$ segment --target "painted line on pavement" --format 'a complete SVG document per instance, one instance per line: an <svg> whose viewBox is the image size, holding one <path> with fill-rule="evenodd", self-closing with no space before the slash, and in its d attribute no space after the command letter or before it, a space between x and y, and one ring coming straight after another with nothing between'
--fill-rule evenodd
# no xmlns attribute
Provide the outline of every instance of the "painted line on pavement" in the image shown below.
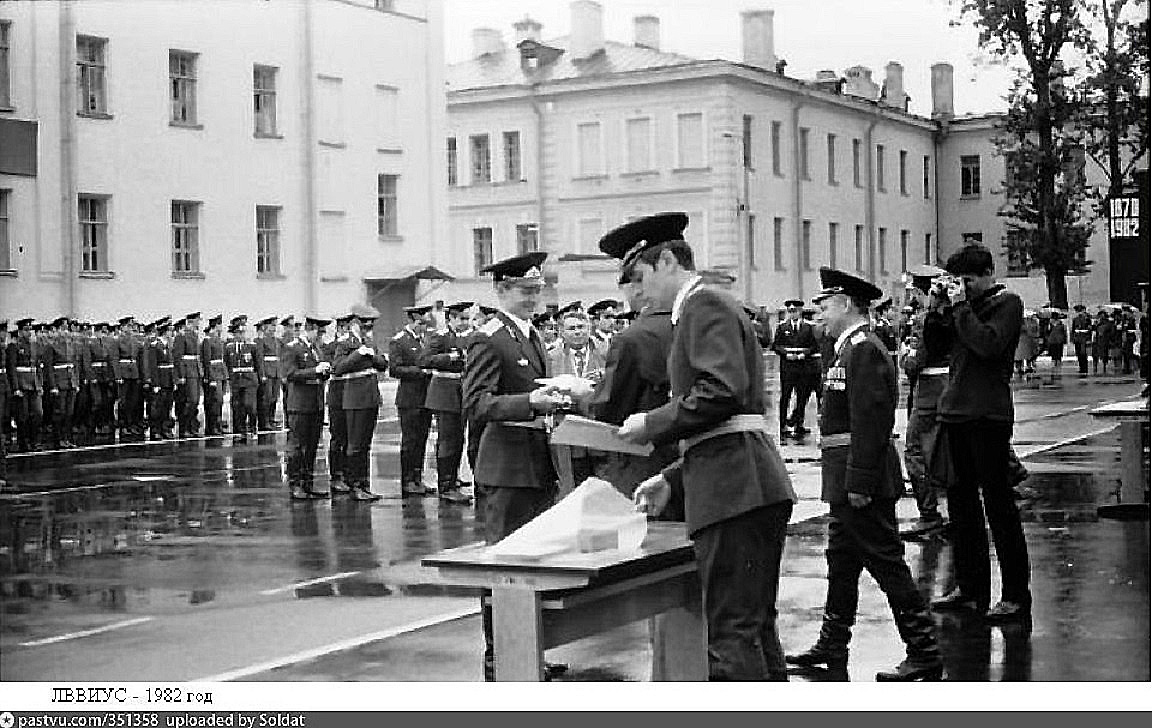
<svg viewBox="0 0 1152 728"><path fill-rule="evenodd" d="M1116 428L1119 425L1115 423L1108 426L1086 433L1079 434L1069 438L1055 442L1041 445L1032 448L1022 449L1017 451L1018 458L1027 458L1045 452L1072 444L1079 441L1105 434Z"/></svg>
<svg viewBox="0 0 1152 728"><path fill-rule="evenodd" d="M41 646L89 636L110 631L151 621L154 617L140 617L110 624L96 628L68 633L53 637L19 643L23 647Z"/></svg>
<svg viewBox="0 0 1152 728"><path fill-rule="evenodd" d="M280 587L260 591L260 595L271 595L294 590L299 588L332 581L363 573L360 571L349 571L295 583Z"/></svg>
<svg viewBox="0 0 1152 728"><path fill-rule="evenodd" d="M38 456L63 454L125 448L127 447L150 446L190 442L202 442L212 440L223 440L232 439L234 435L230 434L221 435L175 438L164 440L153 440L149 439L92 445L18 453L8 453L8 459L27 458ZM258 431L258 435L277 434L287 433L286 429Z"/></svg>
<svg viewBox="0 0 1152 728"><path fill-rule="evenodd" d="M194 679L197 682L227 682L313 659L334 653L430 627L477 614L481 611L477 600L477 605L450 611L385 630L365 634L291 654L283 657L218 674Z"/></svg>

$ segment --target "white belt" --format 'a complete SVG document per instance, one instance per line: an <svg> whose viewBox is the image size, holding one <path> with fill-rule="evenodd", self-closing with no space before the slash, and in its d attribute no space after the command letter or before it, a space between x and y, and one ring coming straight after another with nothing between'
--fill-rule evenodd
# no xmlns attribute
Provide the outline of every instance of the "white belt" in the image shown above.
<svg viewBox="0 0 1152 728"><path fill-rule="evenodd" d="M834 433L836 434L822 435L820 439L819 446L821 450L851 445L851 433Z"/></svg>
<svg viewBox="0 0 1152 728"><path fill-rule="evenodd" d="M70 368L74 365L70 363L65 363L67 364L58 364L54 365L53 369L65 369Z"/></svg>
<svg viewBox="0 0 1152 728"><path fill-rule="evenodd" d="M172 369L174 368L174 364L170 363L161 363L156 366L161 369Z"/></svg>
<svg viewBox="0 0 1152 728"><path fill-rule="evenodd" d="M770 430L766 419L763 415L753 414L743 414L730 417L715 428L686 439L681 440L679 444L680 454L685 454L693 447L702 442L723 435L742 432L762 432L770 435Z"/></svg>
<svg viewBox="0 0 1152 728"><path fill-rule="evenodd" d="M17 366L15 370L19 373L36 373L36 368L34 367Z"/></svg>
<svg viewBox="0 0 1152 728"><path fill-rule="evenodd" d="M248 366L243 366L241 367L234 367L230 370L233 372L242 372L240 373L254 372L254 367Z"/></svg>
<svg viewBox="0 0 1152 728"><path fill-rule="evenodd" d="M118 360L121 363L135 363L135 359L129 358L122 358Z"/></svg>
<svg viewBox="0 0 1152 728"><path fill-rule="evenodd" d="M434 371L432 375L433 378L450 379L462 379L462 372L450 372Z"/></svg>
<svg viewBox="0 0 1152 728"><path fill-rule="evenodd" d="M266 361L279 362L278 357L274 356L264 356L262 360Z"/></svg>
<svg viewBox="0 0 1152 728"><path fill-rule="evenodd" d="M182 359L187 360L194 360L198 359L198 356L193 354L189 355L185 354L187 355L182 355Z"/></svg>
<svg viewBox="0 0 1152 728"><path fill-rule="evenodd" d="M949 367L928 367L923 369L918 373L921 376L947 375L950 371Z"/></svg>
<svg viewBox="0 0 1152 728"><path fill-rule="evenodd" d="M221 359L210 359L209 362L211 364L223 364L225 360Z"/></svg>
<svg viewBox="0 0 1152 728"><path fill-rule="evenodd" d="M108 365L108 362L100 361L96 361L91 363L91 366L96 367L104 367Z"/></svg>
<svg viewBox="0 0 1152 728"><path fill-rule="evenodd" d="M341 375L331 378L335 380L341 381L370 376L375 376L377 372L373 369L368 369Z"/></svg>

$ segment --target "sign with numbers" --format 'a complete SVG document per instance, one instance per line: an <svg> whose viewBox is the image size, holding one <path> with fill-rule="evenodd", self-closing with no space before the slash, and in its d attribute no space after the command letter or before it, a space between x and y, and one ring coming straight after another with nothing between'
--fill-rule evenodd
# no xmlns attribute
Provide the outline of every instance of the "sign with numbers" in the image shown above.
<svg viewBox="0 0 1152 728"><path fill-rule="evenodd" d="M1133 238L1139 238L1141 231L1141 201L1138 196L1110 198L1108 209L1109 236L1111 240Z"/></svg>

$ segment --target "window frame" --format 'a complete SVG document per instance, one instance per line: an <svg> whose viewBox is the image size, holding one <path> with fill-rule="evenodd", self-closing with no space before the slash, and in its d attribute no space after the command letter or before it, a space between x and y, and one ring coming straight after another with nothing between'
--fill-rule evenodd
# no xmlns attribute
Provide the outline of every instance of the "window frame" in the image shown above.
<svg viewBox="0 0 1152 728"><path fill-rule="evenodd" d="M574 127L575 158L576 162L575 179L598 178L604 176L605 165L604 156L604 138L603 123L597 119L576 120ZM582 144L583 140L581 135L584 128L594 128L596 143L596 160L586 160Z"/></svg>
<svg viewBox="0 0 1152 728"><path fill-rule="evenodd" d="M106 194L90 193L78 193L77 198L78 222L80 235L81 257L81 273L110 273L109 248L109 212L111 196ZM82 206L86 203L99 206L91 208L101 214L87 217ZM89 246L90 238L85 232L91 230L96 244ZM94 260L90 266L89 261L90 255Z"/></svg>
<svg viewBox="0 0 1152 728"><path fill-rule="evenodd" d="M277 112L277 92L276 83L279 71L278 67L261 64L253 64L253 90L254 136L264 138L275 138L279 136ZM261 119L270 120L270 129L261 128ZM271 88L261 87L261 80L270 80Z"/></svg>
<svg viewBox="0 0 1152 728"><path fill-rule="evenodd" d="M533 252L539 251L540 247L539 230L539 224L535 222L529 222L525 223L517 223L515 227L516 243L517 256ZM527 247L523 244L530 239L532 243L531 247Z"/></svg>
<svg viewBox="0 0 1152 728"><path fill-rule="evenodd" d="M771 138L772 164L773 174L778 177L783 177L784 175L782 168L782 142L781 138L782 122L774 120L771 123Z"/></svg>
<svg viewBox="0 0 1152 728"><path fill-rule="evenodd" d="M275 205L255 205L255 217L257 262L256 271L258 276L272 277L281 275L280 254L281 250L280 241L281 234L280 225L280 213L283 206ZM271 214L273 226L262 224L267 222L269 213Z"/></svg>
<svg viewBox="0 0 1152 728"><path fill-rule="evenodd" d="M490 134L486 133L469 135L470 167L470 185L492 184L492 155ZM478 158L477 153L477 142L483 141L484 153L482 157ZM477 161L481 162L478 168Z"/></svg>
<svg viewBox="0 0 1152 728"><path fill-rule="evenodd" d="M398 216L398 203L399 175L390 173L377 173L377 234L380 239L394 239L400 237L400 230Z"/></svg>
<svg viewBox="0 0 1152 728"><path fill-rule="evenodd" d="M862 144L861 140L857 138L853 138L852 142L853 174L853 184L855 188L863 188L861 169L861 154Z"/></svg>
<svg viewBox="0 0 1152 728"><path fill-rule="evenodd" d="M901 149L898 154L899 176L899 188L901 196L909 196L907 184L907 167L908 151Z"/></svg>
<svg viewBox="0 0 1152 728"><path fill-rule="evenodd" d="M12 258L10 230L10 201L12 193L12 188L0 188L0 271L9 271L14 270Z"/></svg>
<svg viewBox="0 0 1152 728"><path fill-rule="evenodd" d="M445 149L447 169L447 184L451 187L459 186L458 149L458 137L449 135L446 139L446 145Z"/></svg>
<svg viewBox="0 0 1152 728"><path fill-rule="evenodd" d="M773 271L787 271L786 262L784 256L784 243L783 239L784 217L773 217Z"/></svg>
<svg viewBox="0 0 1152 728"><path fill-rule="evenodd" d="M876 144L876 188L878 192L887 193L885 175L885 144Z"/></svg>
<svg viewBox="0 0 1152 728"><path fill-rule="evenodd" d="M706 112L702 110L694 110L692 111L678 111L675 115L674 158L676 163L675 168L681 170L698 170L707 169L709 165L709 157L707 141L708 137L707 126L708 121ZM686 164L681 143L681 128L682 118L698 116L700 120L700 158L698 164Z"/></svg>
<svg viewBox="0 0 1152 728"><path fill-rule="evenodd" d="M905 272L909 270L908 261L909 250L911 243L911 231L903 228L900 232L901 262L900 272Z"/></svg>
<svg viewBox="0 0 1152 728"><path fill-rule="evenodd" d="M175 276L190 275L197 275L201 273L199 250L200 242L201 202L191 200L173 199L170 205L170 235L171 271ZM178 210L184 211L185 220L176 220ZM180 255L186 257L186 267L181 267ZM191 222L187 219L189 210L191 214ZM180 250L185 246L187 250Z"/></svg>
<svg viewBox="0 0 1152 728"><path fill-rule="evenodd" d="M811 243L812 221L808 219L801 220L801 238L800 245L801 269L805 271L812 271L811 248Z"/></svg>
<svg viewBox="0 0 1152 728"><path fill-rule="evenodd" d="M854 228L855 257L854 264L854 270L859 273L864 272L866 239L864 225L856 224Z"/></svg>
<svg viewBox="0 0 1152 728"><path fill-rule="evenodd" d="M933 255L932 254L932 233L925 233L924 248L924 264L928 265L932 264Z"/></svg>
<svg viewBox="0 0 1152 728"><path fill-rule="evenodd" d="M973 199L981 197L982 191L982 185L981 155L975 154L973 155L960 155L959 159L960 169L960 199ZM971 160L975 160L974 167ZM973 168L975 173L973 177Z"/></svg>
<svg viewBox="0 0 1152 728"><path fill-rule="evenodd" d="M827 166L827 183L831 186L838 186L836 158L836 145L837 135L834 133L827 133L826 138Z"/></svg>
<svg viewBox="0 0 1152 728"><path fill-rule="evenodd" d="M633 174L640 174L655 171L656 167L655 160L655 122L652 115L633 115L627 117L623 120L624 128L624 161L626 173ZM630 133L630 125L634 122L641 122L645 122L647 126L645 137L645 148L644 152L647 159L647 165L642 168L634 168L632 162L632 141Z"/></svg>
<svg viewBox="0 0 1152 728"><path fill-rule="evenodd" d="M481 272L481 269L489 265L494 261L493 256L493 228L489 226L472 227L473 251L473 255L474 269L477 277L487 278L491 276L491 272ZM487 247L486 251L480 250L479 245L486 243ZM481 233L486 231L487 235L485 239Z"/></svg>
<svg viewBox="0 0 1152 728"><path fill-rule="evenodd" d="M0 19L0 110L12 110L11 87L11 32L12 22L7 19Z"/></svg>
<svg viewBox="0 0 1152 728"><path fill-rule="evenodd" d="M170 110L169 121L170 126L201 128L198 121L197 80L198 53L177 49L169 49L169 106ZM180 119L178 111L182 107L188 118ZM187 62L187 68L180 68L181 61ZM183 99L178 98L182 95L187 97Z"/></svg>
<svg viewBox="0 0 1152 728"><path fill-rule="evenodd" d="M744 169L751 171L754 169L753 160L753 148L754 116L750 114L742 114L742 162Z"/></svg>
<svg viewBox="0 0 1152 728"><path fill-rule="evenodd" d="M889 274L887 267L888 262L887 249L887 227L877 227L877 246L879 275L882 277Z"/></svg>
<svg viewBox="0 0 1152 728"><path fill-rule="evenodd" d="M524 181L523 169L522 138L519 130L501 132L504 167L504 177L506 182L514 183ZM513 169L513 146L508 142L515 140L514 150L515 154L515 169Z"/></svg>
<svg viewBox="0 0 1152 728"><path fill-rule="evenodd" d="M930 160L930 155L923 155L923 178L922 182L923 188L923 199L931 199L931 192L930 177L931 173Z"/></svg>
<svg viewBox="0 0 1152 728"><path fill-rule="evenodd" d="M107 55L108 39L97 36L76 34L76 63L78 72L77 85L78 102L76 112L80 116L101 118L108 116L107 71ZM93 58L89 58L82 50L91 48ZM94 96L99 103L93 109L91 102ZM97 94L92 92L97 87Z"/></svg>
<svg viewBox="0 0 1152 728"><path fill-rule="evenodd" d="M839 222L828 222L828 239L829 267L836 268L838 256L838 242Z"/></svg>

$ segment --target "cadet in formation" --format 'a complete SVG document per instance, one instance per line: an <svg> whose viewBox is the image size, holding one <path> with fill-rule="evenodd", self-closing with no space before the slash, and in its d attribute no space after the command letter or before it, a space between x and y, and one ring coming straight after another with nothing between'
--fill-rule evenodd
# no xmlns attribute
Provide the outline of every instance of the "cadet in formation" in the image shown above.
<svg viewBox="0 0 1152 728"><path fill-rule="evenodd" d="M223 434L222 416L223 398L228 382L228 371L224 361L225 345L220 336L220 331L222 324L222 316L218 315L208 319L208 327L200 344L199 356L204 377L203 385L205 424L205 435L216 436Z"/></svg>
<svg viewBox="0 0 1152 728"><path fill-rule="evenodd" d="M467 339L470 333L470 322L467 313L473 304L467 300L446 306L446 329L431 333L422 354L421 367L432 371L423 408L435 415L437 430L436 454L437 460L437 491L440 499L450 502L465 503L471 502L471 497L462 491L458 475L464 448L465 432L462 398L462 379L465 362Z"/></svg>
<svg viewBox="0 0 1152 728"><path fill-rule="evenodd" d="M353 500L370 501L378 500L381 496L371 491L369 480L369 452L381 401L377 377L388 370L388 359L378 352L372 337L372 330L379 313L370 307L355 305L348 317L349 331L338 341L332 365L333 380L342 381L340 409L344 418L347 441L344 463L345 486Z"/></svg>
<svg viewBox="0 0 1152 728"><path fill-rule="evenodd" d="M279 365L281 342L275 334L276 317L271 316L257 322L258 337L255 342L257 357L261 360L263 377L257 390L256 401L257 425L258 431L268 431L276 428L280 425L276 421L276 407L281 394L281 383Z"/></svg>
<svg viewBox="0 0 1152 728"><path fill-rule="evenodd" d="M143 384L146 394L150 396L149 413L149 435L151 440L168 440L174 437L172 427L173 423L172 412L174 396L177 383L174 361L172 357L170 332L171 326L170 320L166 317L154 322L146 330L150 335L143 350Z"/></svg>
<svg viewBox="0 0 1152 728"><path fill-rule="evenodd" d="M395 400L401 427L401 447L400 458L402 495L407 496L425 496L436 492L423 483L423 466L427 439L433 413L424 406L432 373L421 365L421 357L424 349L428 315L432 306L413 306L404 309L409 322L392 337L389 346L390 371L393 377L399 380Z"/></svg>
<svg viewBox="0 0 1152 728"><path fill-rule="evenodd" d="M225 365L229 373L229 385L231 392L232 432L234 440L245 441L249 433L255 434L256 420L256 392L263 378L263 363L258 356L256 346L247 338L247 316L239 316L232 319L229 330L232 335L225 347Z"/></svg>
<svg viewBox="0 0 1152 728"><path fill-rule="evenodd" d="M281 348L280 367L287 390L285 409L288 431L287 454L287 471L291 498L298 500L328 497L329 490L315 487L314 474L315 459L324 419L324 383L331 371L331 363L322 359L317 343L330 320L307 317L302 335L287 343Z"/></svg>

